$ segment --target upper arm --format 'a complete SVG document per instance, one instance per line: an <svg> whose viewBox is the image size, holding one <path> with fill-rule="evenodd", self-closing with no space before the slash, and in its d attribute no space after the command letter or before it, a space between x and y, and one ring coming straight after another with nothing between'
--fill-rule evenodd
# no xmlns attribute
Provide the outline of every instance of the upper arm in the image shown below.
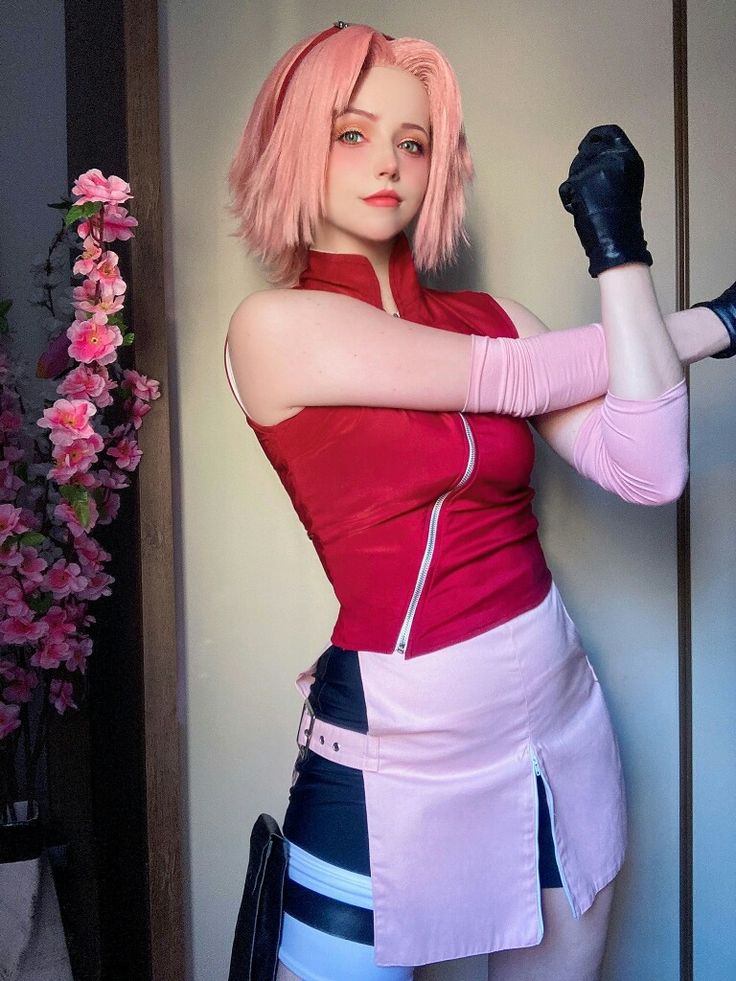
<svg viewBox="0 0 736 981"><path fill-rule="evenodd" d="M235 381L250 414L259 419L288 415L306 405L359 405L447 411L461 410L466 398L470 366L470 337L396 318L361 301L346 296L319 291L270 290L256 293L243 300L232 315L228 331L228 346Z"/></svg>
<svg viewBox="0 0 736 981"><path fill-rule="evenodd" d="M535 417L530 420L541 437L567 462L573 465L573 454L575 442L580 428L592 409L601 404L602 398L564 409L557 410ZM534 314L517 301L497 297L496 301L504 310L512 321L520 337L527 337L549 332L550 328Z"/></svg>

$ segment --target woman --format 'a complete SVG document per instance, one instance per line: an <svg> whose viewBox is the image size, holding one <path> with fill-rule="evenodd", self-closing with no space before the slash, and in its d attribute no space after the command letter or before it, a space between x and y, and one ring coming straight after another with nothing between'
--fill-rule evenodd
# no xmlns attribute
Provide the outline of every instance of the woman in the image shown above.
<svg viewBox="0 0 736 981"><path fill-rule="evenodd" d="M315 545L341 605L330 647L297 681L308 702L300 727L301 750L283 831L291 844L278 978L409 979L415 965L489 952L492 978L596 978L601 963L613 886L625 849L624 795L617 748L599 686L543 560L531 507L532 444L526 418L565 460L627 500L652 505L676 499L686 479L684 362L734 347L733 297L661 320L639 217L644 168L633 146L618 127L598 127L585 138L561 192L601 289L602 324L552 333L521 304L470 292L450 294L421 288L415 273L449 261L462 235L463 190L471 175L455 77L442 54L425 41L388 38L365 26L336 26L296 45L277 64L259 94L231 168L230 179L242 237L280 288L256 293L241 302L231 321L225 353L233 390Z"/></svg>

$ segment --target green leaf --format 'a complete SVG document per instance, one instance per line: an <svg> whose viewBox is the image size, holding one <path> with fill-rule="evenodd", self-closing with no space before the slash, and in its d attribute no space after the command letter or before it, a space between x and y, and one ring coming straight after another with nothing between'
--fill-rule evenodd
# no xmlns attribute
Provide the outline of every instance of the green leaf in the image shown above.
<svg viewBox="0 0 736 981"><path fill-rule="evenodd" d="M48 612L53 602L53 595L48 591L43 593L33 594L25 598L28 605L34 612L43 615Z"/></svg>
<svg viewBox="0 0 736 981"><path fill-rule="evenodd" d="M120 328L125 328L125 323L123 314L118 313L108 316L108 323L119 327Z"/></svg>
<svg viewBox="0 0 736 981"><path fill-rule="evenodd" d="M74 507L79 501L88 501L89 497L89 493L86 488L76 485L71 485L68 484L59 486L59 491L62 497L70 504Z"/></svg>
<svg viewBox="0 0 736 981"><path fill-rule="evenodd" d="M28 531L19 536L19 545L35 546L43 544L46 540L46 536L39 532L35 531Z"/></svg>
<svg viewBox="0 0 736 981"><path fill-rule="evenodd" d="M59 489L61 496L69 503L83 528L87 528L90 520L90 496L89 492L86 488L76 485L61 485Z"/></svg>
<svg viewBox="0 0 736 981"><path fill-rule="evenodd" d="M73 206L73 200L64 198L61 201L53 203L48 203L47 206L53 209L66 211Z"/></svg>
<svg viewBox="0 0 736 981"><path fill-rule="evenodd" d="M86 218L96 214L103 208L103 202L87 202L81 205L75 205L70 208L64 219L64 223L66 227L83 218Z"/></svg>
<svg viewBox="0 0 736 981"><path fill-rule="evenodd" d="M84 500L78 500L74 502L72 506L75 513L81 526L86 529L89 525L90 517L90 507L88 495L86 496Z"/></svg>
<svg viewBox="0 0 736 981"><path fill-rule="evenodd" d="M129 346L133 344L135 335L134 332L129 332L124 335L123 340L123 346Z"/></svg>

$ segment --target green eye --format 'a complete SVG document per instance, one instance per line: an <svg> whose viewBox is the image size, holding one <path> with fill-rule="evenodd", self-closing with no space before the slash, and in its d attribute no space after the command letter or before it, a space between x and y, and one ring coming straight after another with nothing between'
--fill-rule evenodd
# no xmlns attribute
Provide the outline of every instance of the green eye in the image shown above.
<svg viewBox="0 0 736 981"><path fill-rule="evenodd" d="M363 139L363 135L357 130L352 129L345 131L338 136L337 139L348 144L357 144Z"/></svg>
<svg viewBox="0 0 736 981"><path fill-rule="evenodd" d="M399 144L402 148L415 155L422 155L424 152L424 145L416 140L408 139L403 141Z"/></svg>

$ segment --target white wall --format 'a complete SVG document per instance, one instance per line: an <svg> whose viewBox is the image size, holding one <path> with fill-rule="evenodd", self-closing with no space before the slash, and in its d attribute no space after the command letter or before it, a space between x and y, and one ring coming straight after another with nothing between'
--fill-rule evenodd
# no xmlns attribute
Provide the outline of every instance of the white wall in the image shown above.
<svg viewBox="0 0 736 981"><path fill-rule="evenodd" d="M671 18L670 0L604 2L520 0L403 3L349 2L339 11L327 0L267 5L216 0L169 0L160 4L164 172L169 257L167 300L172 317L180 537L179 556L183 603L181 708L183 732L191 981L215 981L225 976L247 855L247 834L259 810L282 816L287 799L299 703L291 681L326 645L335 613L334 598L304 532L225 384L221 346L231 312L244 295L263 284L254 266L242 255L226 211L226 170L257 88L274 62L296 39L328 26L336 18L373 23L389 34L426 36L449 54L464 91L467 130L478 174L468 222L475 250L448 281L518 298L554 326L586 322L597 316L596 288L556 190L585 131L596 123L618 121L630 134L648 165L644 216L662 308L674 303L674 231ZM607 968L608 981L678 977L678 862L677 663L674 508L636 510L598 491L542 451L536 477L547 555L601 677L620 736L630 796L631 845L627 867L620 879ZM482 958L420 973L422 978L486 978Z"/></svg>
<svg viewBox="0 0 736 981"><path fill-rule="evenodd" d="M710 360L691 369L692 421L691 425L693 597L694 901L695 981L731 981L736 975L736 856L733 849L736 790L736 642L736 610L734 584L736 569L736 389L733 360ZM736 276L736 240L733 233L736 210L736 74L733 69L733 42L736 37L736 6L729 0L690 0L689 26L691 265L691 301L717 296Z"/></svg>

